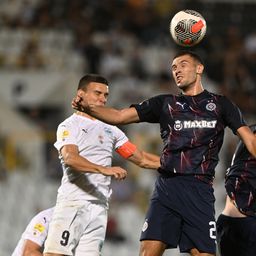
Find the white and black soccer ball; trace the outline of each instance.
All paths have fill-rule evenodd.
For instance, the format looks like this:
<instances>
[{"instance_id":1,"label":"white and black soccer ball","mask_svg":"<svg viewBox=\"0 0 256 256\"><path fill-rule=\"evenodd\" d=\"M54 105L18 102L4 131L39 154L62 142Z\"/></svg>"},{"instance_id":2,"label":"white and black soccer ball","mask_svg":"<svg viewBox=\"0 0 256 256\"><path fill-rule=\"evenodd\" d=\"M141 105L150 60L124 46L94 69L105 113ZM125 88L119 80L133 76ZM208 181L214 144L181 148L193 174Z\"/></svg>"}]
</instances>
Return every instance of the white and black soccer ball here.
<instances>
[{"instance_id":1,"label":"white and black soccer ball","mask_svg":"<svg viewBox=\"0 0 256 256\"><path fill-rule=\"evenodd\" d=\"M204 37L206 33L207 27L206 21L202 15L196 11L192 10L182 10L175 14L172 19L170 23L170 32L173 39L178 45L185 47L190 47L195 45L199 43Z\"/></svg>"}]
</instances>

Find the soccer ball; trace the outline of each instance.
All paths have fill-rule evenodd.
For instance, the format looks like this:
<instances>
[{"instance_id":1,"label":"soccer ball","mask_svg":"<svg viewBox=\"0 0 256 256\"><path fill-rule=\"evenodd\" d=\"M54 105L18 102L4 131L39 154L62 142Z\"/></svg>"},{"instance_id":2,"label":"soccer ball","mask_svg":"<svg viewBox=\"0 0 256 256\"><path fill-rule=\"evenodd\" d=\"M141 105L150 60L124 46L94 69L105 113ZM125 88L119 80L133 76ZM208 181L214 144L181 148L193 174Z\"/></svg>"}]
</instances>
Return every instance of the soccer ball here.
<instances>
[{"instance_id":1,"label":"soccer ball","mask_svg":"<svg viewBox=\"0 0 256 256\"><path fill-rule=\"evenodd\" d=\"M206 22L203 16L199 13L193 10L182 10L175 14L170 23L170 32L173 39L178 45L185 47L190 47L195 45L199 43L204 37L206 33L207 27Z\"/></svg>"}]
</instances>

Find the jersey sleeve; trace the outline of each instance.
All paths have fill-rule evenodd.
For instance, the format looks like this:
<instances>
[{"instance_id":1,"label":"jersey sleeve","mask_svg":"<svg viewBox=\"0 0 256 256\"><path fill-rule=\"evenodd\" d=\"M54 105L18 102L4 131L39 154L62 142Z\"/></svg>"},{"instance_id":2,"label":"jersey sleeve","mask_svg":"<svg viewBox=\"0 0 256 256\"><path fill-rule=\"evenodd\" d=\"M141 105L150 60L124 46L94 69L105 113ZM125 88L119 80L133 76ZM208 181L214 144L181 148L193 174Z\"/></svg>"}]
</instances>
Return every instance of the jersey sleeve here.
<instances>
[{"instance_id":1,"label":"jersey sleeve","mask_svg":"<svg viewBox=\"0 0 256 256\"><path fill-rule=\"evenodd\" d=\"M41 212L34 217L30 222L27 227L24 233L24 237L23 238L27 240L30 240L35 243L41 246L43 245L46 239L48 233L49 223L51 218L52 210L52 209L49 210Z\"/></svg>"},{"instance_id":2,"label":"jersey sleeve","mask_svg":"<svg viewBox=\"0 0 256 256\"><path fill-rule=\"evenodd\" d=\"M246 125L246 123L239 108L233 103L224 96L221 98L221 102L223 107L223 117L226 125L232 130L235 135L238 129L241 127Z\"/></svg>"},{"instance_id":3,"label":"jersey sleeve","mask_svg":"<svg viewBox=\"0 0 256 256\"><path fill-rule=\"evenodd\" d=\"M112 126L115 140L114 146L114 150L116 150L123 145L128 141L128 137L126 136L124 132L117 127L116 126Z\"/></svg>"},{"instance_id":4,"label":"jersey sleeve","mask_svg":"<svg viewBox=\"0 0 256 256\"><path fill-rule=\"evenodd\" d=\"M133 155L133 154L136 150L137 149L136 145L135 145L129 141L128 141L121 146L116 149L116 152L121 156L126 159Z\"/></svg>"},{"instance_id":5,"label":"jersey sleeve","mask_svg":"<svg viewBox=\"0 0 256 256\"><path fill-rule=\"evenodd\" d=\"M158 123L162 109L163 103L163 96L157 96L146 100L138 104L134 104L130 106L135 108L138 114L140 121L141 122Z\"/></svg>"},{"instance_id":6,"label":"jersey sleeve","mask_svg":"<svg viewBox=\"0 0 256 256\"><path fill-rule=\"evenodd\" d=\"M64 124L63 123L58 126L56 136L57 134L57 139L54 145L58 151L64 146L67 145L72 144L76 145L77 143L76 137L75 135L77 131L77 128L73 126L71 126L68 122Z\"/></svg>"}]
</instances>

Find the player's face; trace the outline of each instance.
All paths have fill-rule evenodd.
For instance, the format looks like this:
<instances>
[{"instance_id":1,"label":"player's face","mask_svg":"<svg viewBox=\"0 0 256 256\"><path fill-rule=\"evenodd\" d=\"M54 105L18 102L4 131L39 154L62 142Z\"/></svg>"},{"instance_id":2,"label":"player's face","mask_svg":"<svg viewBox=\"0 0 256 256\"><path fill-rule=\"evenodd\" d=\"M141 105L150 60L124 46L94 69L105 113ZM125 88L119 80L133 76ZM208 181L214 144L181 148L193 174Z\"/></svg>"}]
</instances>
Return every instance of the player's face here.
<instances>
[{"instance_id":1,"label":"player's face","mask_svg":"<svg viewBox=\"0 0 256 256\"><path fill-rule=\"evenodd\" d=\"M99 106L103 106L106 104L108 95L109 95L108 86L104 84L95 82L90 82L87 87L82 93L84 95L81 95L84 101L88 103L86 104Z\"/></svg>"},{"instance_id":2,"label":"player's face","mask_svg":"<svg viewBox=\"0 0 256 256\"><path fill-rule=\"evenodd\" d=\"M182 90L185 90L196 84L197 78L198 73L199 75L199 66L202 66L189 55L184 55L174 59L172 65L171 69L173 77L177 86Z\"/></svg>"}]
</instances>

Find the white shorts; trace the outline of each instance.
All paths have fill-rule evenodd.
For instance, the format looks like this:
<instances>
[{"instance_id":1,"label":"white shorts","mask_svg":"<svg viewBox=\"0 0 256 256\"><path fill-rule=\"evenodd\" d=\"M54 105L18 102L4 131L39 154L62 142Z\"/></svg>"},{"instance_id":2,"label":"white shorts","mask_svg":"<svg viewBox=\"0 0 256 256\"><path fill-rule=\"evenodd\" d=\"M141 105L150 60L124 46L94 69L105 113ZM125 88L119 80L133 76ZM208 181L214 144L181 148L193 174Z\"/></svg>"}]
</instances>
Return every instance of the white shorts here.
<instances>
[{"instance_id":1,"label":"white shorts","mask_svg":"<svg viewBox=\"0 0 256 256\"><path fill-rule=\"evenodd\" d=\"M48 236L45 243L44 249L44 253L55 253L64 255L87 256L100 256L105 237L107 221L107 208L106 206L96 202L90 202L86 201L84 202L60 203L56 204L51 223L50 221Z\"/></svg>"}]
</instances>

